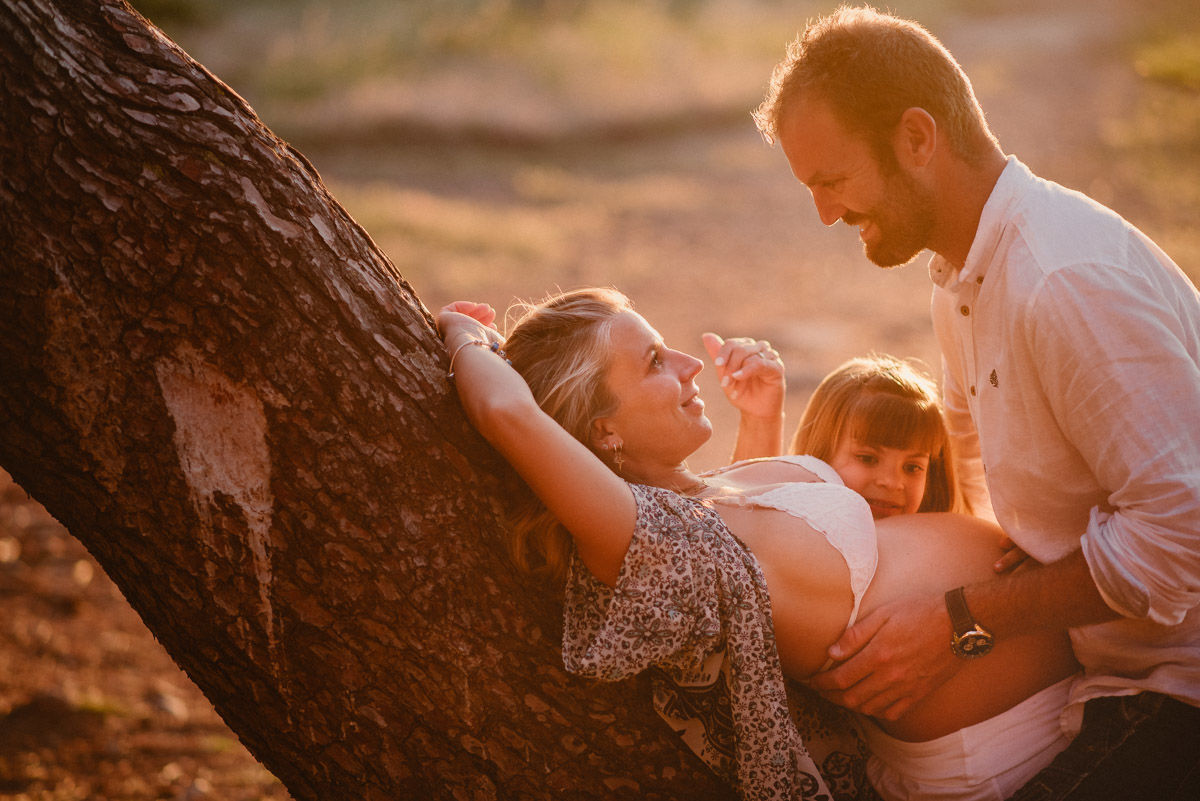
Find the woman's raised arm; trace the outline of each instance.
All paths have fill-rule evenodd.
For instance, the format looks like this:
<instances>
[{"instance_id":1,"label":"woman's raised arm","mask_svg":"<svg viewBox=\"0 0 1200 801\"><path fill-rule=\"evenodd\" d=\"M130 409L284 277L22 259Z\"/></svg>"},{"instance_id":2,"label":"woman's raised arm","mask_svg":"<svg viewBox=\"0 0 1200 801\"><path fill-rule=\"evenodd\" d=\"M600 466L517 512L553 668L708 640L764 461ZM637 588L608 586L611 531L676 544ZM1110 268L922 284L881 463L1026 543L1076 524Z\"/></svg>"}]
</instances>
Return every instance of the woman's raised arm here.
<instances>
[{"instance_id":1,"label":"woman's raised arm","mask_svg":"<svg viewBox=\"0 0 1200 801\"><path fill-rule=\"evenodd\" d=\"M719 377L721 386L728 400L740 413L739 426L731 463L752 458L777 456L783 453L784 411L786 384L784 367L777 352L766 341L747 338L724 339L713 333L704 333L702 339Z\"/></svg>"},{"instance_id":2,"label":"woman's raised arm","mask_svg":"<svg viewBox=\"0 0 1200 801\"><path fill-rule=\"evenodd\" d=\"M494 327L495 311L486 304L458 301L443 308L438 317L438 326L451 357L451 376L469 421L512 465L540 499L571 534L584 564L600 581L614 585L631 540L636 518L635 502L630 487L589 450L540 409L524 379L506 362L502 352L503 338Z\"/></svg>"}]
</instances>

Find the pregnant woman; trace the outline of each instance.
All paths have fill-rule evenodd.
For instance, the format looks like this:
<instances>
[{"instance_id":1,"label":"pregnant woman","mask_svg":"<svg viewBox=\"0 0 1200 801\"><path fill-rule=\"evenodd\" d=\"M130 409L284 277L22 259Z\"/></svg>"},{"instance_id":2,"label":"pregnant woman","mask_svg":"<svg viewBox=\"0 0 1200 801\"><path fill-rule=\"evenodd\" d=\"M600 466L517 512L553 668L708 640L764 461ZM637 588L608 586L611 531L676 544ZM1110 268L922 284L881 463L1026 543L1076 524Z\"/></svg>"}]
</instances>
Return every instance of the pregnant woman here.
<instances>
[{"instance_id":1,"label":"pregnant woman","mask_svg":"<svg viewBox=\"0 0 1200 801\"><path fill-rule=\"evenodd\" d=\"M566 574L564 662L573 673L613 680L654 668L654 706L702 759L746 798L815 798L828 792L789 715L784 677L801 681L827 665L827 649L858 615L907 595L944 591L991 577L991 565L1000 554L998 528L962 514L904 515L874 522L866 503L820 461L804 456L743 461L709 474L693 474L684 460L712 435L695 380L702 362L666 346L655 330L614 290L592 289L558 295L531 309L504 340L494 328L491 307L463 301L444 307L437 321L451 357L450 373L470 421L512 465L532 490L531 507L514 523L510 548L518 564ZM992 732L1020 727L1022 740L1037 746L990 761L987 771L1018 787L1067 744L1056 732L1065 682L1077 669L1066 635L1045 633L998 642L985 659L967 660L944 687L897 719L871 722L870 746L887 753L871 772L926 775L931 764L962 758L954 749L986 748ZM952 781L945 798L988 798L999 792L991 775Z\"/></svg>"}]
</instances>

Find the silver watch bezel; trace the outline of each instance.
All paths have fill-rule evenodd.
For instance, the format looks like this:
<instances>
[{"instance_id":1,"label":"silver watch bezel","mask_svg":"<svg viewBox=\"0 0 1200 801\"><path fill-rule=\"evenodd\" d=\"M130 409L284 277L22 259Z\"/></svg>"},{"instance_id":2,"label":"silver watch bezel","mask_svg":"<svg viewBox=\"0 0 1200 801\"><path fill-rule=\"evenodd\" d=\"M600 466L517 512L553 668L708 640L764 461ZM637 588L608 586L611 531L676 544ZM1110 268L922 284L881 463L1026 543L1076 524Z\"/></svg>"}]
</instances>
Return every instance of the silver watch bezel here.
<instances>
[{"instance_id":1,"label":"silver watch bezel","mask_svg":"<svg viewBox=\"0 0 1200 801\"><path fill-rule=\"evenodd\" d=\"M972 628L960 634L956 633L952 636L951 648L955 655L965 658L977 658L985 655L991 651L994 645L994 639L992 634L976 624Z\"/></svg>"}]
</instances>

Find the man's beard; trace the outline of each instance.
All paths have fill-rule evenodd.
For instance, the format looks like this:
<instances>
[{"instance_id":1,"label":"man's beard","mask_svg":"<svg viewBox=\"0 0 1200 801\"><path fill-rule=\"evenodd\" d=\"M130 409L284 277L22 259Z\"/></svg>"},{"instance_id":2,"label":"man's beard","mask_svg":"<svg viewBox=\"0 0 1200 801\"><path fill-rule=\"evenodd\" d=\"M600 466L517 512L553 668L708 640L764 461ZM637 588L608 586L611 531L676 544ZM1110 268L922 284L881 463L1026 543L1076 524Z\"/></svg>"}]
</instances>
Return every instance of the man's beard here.
<instances>
[{"instance_id":1,"label":"man's beard","mask_svg":"<svg viewBox=\"0 0 1200 801\"><path fill-rule=\"evenodd\" d=\"M877 237L871 242L864 241L864 252L869 260L881 267L896 267L912 261L928 244L935 220L933 195L900 169L894 167L888 174L883 202L864 214L848 213L841 218L849 225L858 225L864 222L872 224Z\"/></svg>"}]
</instances>

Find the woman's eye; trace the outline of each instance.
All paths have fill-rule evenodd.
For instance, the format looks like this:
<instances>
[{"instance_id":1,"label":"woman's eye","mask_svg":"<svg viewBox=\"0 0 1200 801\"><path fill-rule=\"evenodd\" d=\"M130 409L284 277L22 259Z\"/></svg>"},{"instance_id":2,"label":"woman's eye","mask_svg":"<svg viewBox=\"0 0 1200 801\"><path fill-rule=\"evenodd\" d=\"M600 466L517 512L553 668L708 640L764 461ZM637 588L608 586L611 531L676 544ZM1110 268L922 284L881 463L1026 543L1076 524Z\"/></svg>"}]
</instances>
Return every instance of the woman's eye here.
<instances>
[{"instance_id":1,"label":"woman's eye","mask_svg":"<svg viewBox=\"0 0 1200 801\"><path fill-rule=\"evenodd\" d=\"M652 355L651 362L651 366L656 368L661 366L662 364L661 354L656 350Z\"/></svg>"}]
</instances>

